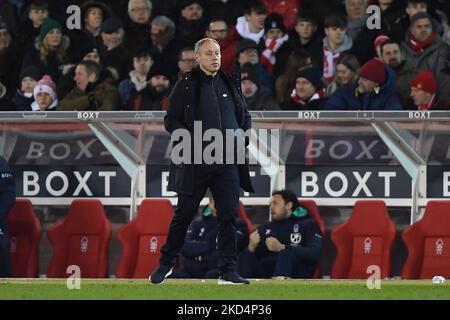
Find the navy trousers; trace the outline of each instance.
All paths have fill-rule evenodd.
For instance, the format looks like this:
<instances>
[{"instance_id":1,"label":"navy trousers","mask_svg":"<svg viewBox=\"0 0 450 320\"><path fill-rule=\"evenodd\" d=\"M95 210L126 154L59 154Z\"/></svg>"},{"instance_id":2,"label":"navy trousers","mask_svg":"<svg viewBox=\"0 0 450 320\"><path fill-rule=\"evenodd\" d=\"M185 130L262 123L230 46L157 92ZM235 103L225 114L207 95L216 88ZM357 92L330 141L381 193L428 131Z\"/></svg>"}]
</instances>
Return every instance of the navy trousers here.
<instances>
[{"instance_id":1,"label":"navy trousers","mask_svg":"<svg viewBox=\"0 0 450 320\"><path fill-rule=\"evenodd\" d=\"M217 246L218 252L218 267L221 273L223 273L236 270L237 251L236 244L236 214L238 206L240 189L239 177L237 165L199 165L195 167L194 195L178 194L178 203L170 226L166 243L161 250L160 264L168 266L173 265L184 243L185 236L189 226L197 212L201 201L209 187L216 205L218 224Z\"/></svg>"},{"instance_id":2,"label":"navy trousers","mask_svg":"<svg viewBox=\"0 0 450 320\"><path fill-rule=\"evenodd\" d=\"M9 242L8 237L7 222L6 218L0 220L0 278L6 278L11 276L11 272L9 252Z\"/></svg>"},{"instance_id":3,"label":"navy trousers","mask_svg":"<svg viewBox=\"0 0 450 320\"><path fill-rule=\"evenodd\" d=\"M278 253L273 253L262 256L258 256L245 249L240 255L238 261L238 270L241 276L247 278L269 278L277 276L282 276L292 278L311 278L313 274L309 267L301 264L295 256L293 252L289 250L284 250Z\"/></svg>"}]
</instances>

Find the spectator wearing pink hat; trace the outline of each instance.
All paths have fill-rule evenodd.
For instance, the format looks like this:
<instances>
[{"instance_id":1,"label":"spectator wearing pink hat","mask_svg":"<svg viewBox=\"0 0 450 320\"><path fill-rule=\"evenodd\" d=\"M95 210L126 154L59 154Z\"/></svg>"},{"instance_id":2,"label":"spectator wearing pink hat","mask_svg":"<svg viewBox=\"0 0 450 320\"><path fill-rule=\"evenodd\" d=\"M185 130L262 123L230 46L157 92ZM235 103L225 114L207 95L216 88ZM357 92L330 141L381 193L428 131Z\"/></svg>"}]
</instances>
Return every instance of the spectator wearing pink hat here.
<instances>
[{"instance_id":1,"label":"spectator wearing pink hat","mask_svg":"<svg viewBox=\"0 0 450 320\"><path fill-rule=\"evenodd\" d=\"M56 86L51 77L46 75L41 78L35 87L34 86L33 94L35 101L31 105L31 111L51 111L56 110L58 103L57 95L56 90Z\"/></svg>"},{"instance_id":2,"label":"spectator wearing pink hat","mask_svg":"<svg viewBox=\"0 0 450 320\"><path fill-rule=\"evenodd\" d=\"M381 46L386 42L390 40L391 39L387 36L382 34L378 36L377 36L374 42L374 46L376 54L376 55L379 59L383 58L381 56Z\"/></svg>"},{"instance_id":3,"label":"spectator wearing pink hat","mask_svg":"<svg viewBox=\"0 0 450 320\"><path fill-rule=\"evenodd\" d=\"M402 110L399 96L395 89L395 75L393 70L385 66L381 60L375 58L370 60L361 67L359 71L360 79L350 84L339 89L330 97L325 105L325 110Z\"/></svg>"}]
</instances>

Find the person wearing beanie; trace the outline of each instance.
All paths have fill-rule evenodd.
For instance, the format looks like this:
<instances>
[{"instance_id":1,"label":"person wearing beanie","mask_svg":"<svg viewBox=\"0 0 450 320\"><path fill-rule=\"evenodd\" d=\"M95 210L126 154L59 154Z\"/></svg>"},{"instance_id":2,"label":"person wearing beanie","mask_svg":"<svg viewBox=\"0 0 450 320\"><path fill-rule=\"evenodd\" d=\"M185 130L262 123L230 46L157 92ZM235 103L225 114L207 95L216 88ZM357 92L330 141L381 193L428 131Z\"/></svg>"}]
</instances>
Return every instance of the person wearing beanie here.
<instances>
[{"instance_id":1,"label":"person wearing beanie","mask_svg":"<svg viewBox=\"0 0 450 320\"><path fill-rule=\"evenodd\" d=\"M421 71L417 76L410 84L411 90L411 98L413 99L414 103L418 110L429 110L434 109L436 101L437 84L434 75L429 71Z\"/></svg>"},{"instance_id":2,"label":"person wearing beanie","mask_svg":"<svg viewBox=\"0 0 450 320\"><path fill-rule=\"evenodd\" d=\"M395 88L395 73L390 67L386 66L377 58L373 58L363 65L358 72L360 79L338 89L335 93L331 95L325 105L325 110L403 110L399 96Z\"/></svg>"},{"instance_id":3,"label":"person wearing beanie","mask_svg":"<svg viewBox=\"0 0 450 320\"><path fill-rule=\"evenodd\" d=\"M237 42L236 53L237 58L236 63L233 68L233 72L240 72L240 69L244 64L249 63L253 64L257 70L261 87L264 87L272 93L274 92L274 85L275 77L271 74L264 68L260 62L258 52L258 45L253 41L248 39L244 39Z\"/></svg>"},{"instance_id":4,"label":"person wearing beanie","mask_svg":"<svg viewBox=\"0 0 450 320\"><path fill-rule=\"evenodd\" d=\"M280 108L277 102L273 98L271 93L266 89L260 87L259 76L255 66L250 63L245 63L241 69L241 86L242 92L249 110L254 111L279 110Z\"/></svg>"},{"instance_id":5,"label":"person wearing beanie","mask_svg":"<svg viewBox=\"0 0 450 320\"><path fill-rule=\"evenodd\" d=\"M207 27L206 13L204 11L203 2L198 0L182 0L180 6L180 13L178 22L176 27L177 29L177 42L178 40L181 47L194 46L195 43L202 38Z\"/></svg>"},{"instance_id":6,"label":"person wearing beanie","mask_svg":"<svg viewBox=\"0 0 450 320\"><path fill-rule=\"evenodd\" d=\"M60 102L57 109L59 111L84 111L88 110L95 111L112 111L120 109L121 103L120 95L117 89L113 86L103 81L101 77L102 73L102 67L94 61L84 60L77 65L75 72L75 86Z\"/></svg>"},{"instance_id":7,"label":"person wearing beanie","mask_svg":"<svg viewBox=\"0 0 450 320\"><path fill-rule=\"evenodd\" d=\"M23 60L22 68L29 66L37 66L41 74L47 74L57 83L61 77L64 66L72 61L72 57L69 51L70 45L70 40L68 36L62 34L62 25L57 21L48 17L41 25L39 35L35 40L35 44L34 48L26 53Z\"/></svg>"},{"instance_id":8,"label":"person wearing beanie","mask_svg":"<svg viewBox=\"0 0 450 320\"><path fill-rule=\"evenodd\" d=\"M58 104L58 100L56 90L56 86L50 76L44 75L39 81L33 90L33 94L35 101L31 105L31 111L51 111L55 110Z\"/></svg>"},{"instance_id":9,"label":"person wearing beanie","mask_svg":"<svg viewBox=\"0 0 450 320\"><path fill-rule=\"evenodd\" d=\"M414 69L418 71L425 70L429 70L435 75L438 86L438 95L443 96L448 95L448 88L450 85L450 74L444 71L447 57L450 56L450 46L443 41L437 32L430 15L424 12L420 12L411 17L411 22L408 34L405 40L402 44L403 53L406 61L410 63Z\"/></svg>"},{"instance_id":10,"label":"person wearing beanie","mask_svg":"<svg viewBox=\"0 0 450 320\"><path fill-rule=\"evenodd\" d=\"M285 110L322 110L325 99L325 92L323 86L321 69L316 66L312 66L303 69L295 74L293 78L293 82L291 86L292 90L289 97L282 103L282 108Z\"/></svg>"},{"instance_id":11,"label":"person wearing beanie","mask_svg":"<svg viewBox=\"0 0 450 320\"><path fill-rule=\"evenodd\" d=\"M332 82L334 80L336 69L336 61L343 53L352 49L353 45L353 40L346 33L346 22L344 18L337 14L333 14L325 18L325 32L326 36L323 40L323 49L321 53L320 65L323 69L323 76L328 82Z\"/></svg>"},{"instance_id":12,"label":"person wearing beanie","mask_svg":"<svg viewBox=\"0 0 450 320\"><path fill-rule=\"evenodd\" d=\"M34 98L33 91L38 82L41 77L39 70L35 66L30 66L23 69L20 73L19 79L20 87L16 92L12 100L18 111L31 111L31 104L35 101Z\"/></svg>"},{"instance_id":13,"label":"person wearing beanie","mask_svg":"<svg viewBox=\"0 0 450 320\"><path fill-rule=\"evenodd\" d=\"M344 53L336 62L336 76L333 82L328 85L326 89L326 96L329 97L341 87L349 84L358 80L358 73L360 66L358 59L353 55L348 53Z\"/></svg>"},{"instance_id":14,"label":"person wearing beanie","mask_svg":"<svg viewBox=\"0 0 450 320\"><path fill-rule=\"evenodd\" d=\"M287 33L281 16L275 13L271 13L266 18L264 23L265 33L259 44L260 58L261 64L272 74L276 77L284 71L290 52L290 48L288 42L289 37Z\"/></svg>"}]
</instances>

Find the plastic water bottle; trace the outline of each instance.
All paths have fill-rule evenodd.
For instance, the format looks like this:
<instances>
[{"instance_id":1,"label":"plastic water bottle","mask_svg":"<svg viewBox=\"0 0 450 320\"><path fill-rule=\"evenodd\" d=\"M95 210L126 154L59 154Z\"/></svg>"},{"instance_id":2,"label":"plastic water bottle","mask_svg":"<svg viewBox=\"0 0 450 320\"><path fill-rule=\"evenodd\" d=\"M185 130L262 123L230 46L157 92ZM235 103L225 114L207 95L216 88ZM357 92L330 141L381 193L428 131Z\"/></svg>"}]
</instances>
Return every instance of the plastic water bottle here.
<instances>
[{"instance_id":1,"label":"plastic water bottle","mask_svg":"<svg viewBox=\"0 0 450 320\"><path fill-rule=\"evenodd\" d=\"M447 280L444 277L440 276L434 276L432 279L432 283L435 284L441 284L445 282Z\"/></svg>"}]
</instances>

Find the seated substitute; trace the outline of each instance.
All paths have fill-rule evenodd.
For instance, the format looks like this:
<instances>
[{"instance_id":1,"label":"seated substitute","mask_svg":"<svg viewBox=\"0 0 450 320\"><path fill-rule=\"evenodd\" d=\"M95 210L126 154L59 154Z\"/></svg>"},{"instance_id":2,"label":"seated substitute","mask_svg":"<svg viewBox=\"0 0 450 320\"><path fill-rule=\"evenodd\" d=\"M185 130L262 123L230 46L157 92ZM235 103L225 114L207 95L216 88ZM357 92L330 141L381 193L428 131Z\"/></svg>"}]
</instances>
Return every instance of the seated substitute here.
<instances>
[{"instance_id":1,"label":"seated substitute","mask_svg":"<svg viewBox=\"0 0 450 320\"><path fill-rule=\"evenodd\" d=\"M287 190L273 191L270 206L271 221L258 227L256 231L251 234L248 246L240 255L238 259L238 272L245 278L273 278L277 279L296 278L312 278L319 259L322 246L322 235L318 224L309 217L308 210L298 204L297 196L291 191Z\"/></svg>"}]
</instances>

